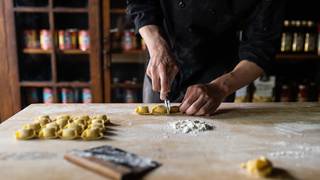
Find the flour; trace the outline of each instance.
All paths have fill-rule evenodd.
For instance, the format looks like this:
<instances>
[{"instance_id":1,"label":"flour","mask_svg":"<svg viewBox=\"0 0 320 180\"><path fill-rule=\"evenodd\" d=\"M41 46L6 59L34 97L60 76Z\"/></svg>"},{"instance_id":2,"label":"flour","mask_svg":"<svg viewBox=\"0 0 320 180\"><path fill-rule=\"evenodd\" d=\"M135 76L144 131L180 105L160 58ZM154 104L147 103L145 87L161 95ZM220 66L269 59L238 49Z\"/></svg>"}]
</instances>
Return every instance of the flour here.
<instances>
[{"instance_id":1,"label":"flour","mask_svg":"<svg viewBox=\"0 0 320 180\"><path fill-rule=\"evenodd\" d=\"M178 132L186 134L188 133L195 134L199 132L210 130L213 130L214 128L214 126L207 123L203 121L197 120L181 120L174 122L168 124L176 131L174 132Z\"/></svg>"}]
</instances>

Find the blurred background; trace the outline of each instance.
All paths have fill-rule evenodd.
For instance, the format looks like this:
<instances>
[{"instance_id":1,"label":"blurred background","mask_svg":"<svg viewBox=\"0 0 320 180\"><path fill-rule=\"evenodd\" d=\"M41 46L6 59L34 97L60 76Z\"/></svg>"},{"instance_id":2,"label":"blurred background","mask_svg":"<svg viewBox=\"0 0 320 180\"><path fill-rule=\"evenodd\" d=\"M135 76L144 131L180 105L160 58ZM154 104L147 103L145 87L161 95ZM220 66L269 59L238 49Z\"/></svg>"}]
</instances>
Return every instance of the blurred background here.
<instances>
[{"instance_id":1,"label":"blurred background","mask_svg":"<svg viewBox=\"0 0 320 180\"><path fill-rule=\"evenodd\" d=\"M103 102L122 103L138 103L142 101L142 84L147 56L146 46L140 36L135 34L133 24L126 15L125 0L1 0L0 5L0 122L25 107L33 103L99 103ZM320 59L320 30L319 19L320 15L317 1L306 0L304 1L288 1L283 29L278 46L278 52L274 60L275 64L274 71L260 78L250 85L236 92L236 102L320 102L320 73L319 69Z\"/></svg>"}]
</instances>

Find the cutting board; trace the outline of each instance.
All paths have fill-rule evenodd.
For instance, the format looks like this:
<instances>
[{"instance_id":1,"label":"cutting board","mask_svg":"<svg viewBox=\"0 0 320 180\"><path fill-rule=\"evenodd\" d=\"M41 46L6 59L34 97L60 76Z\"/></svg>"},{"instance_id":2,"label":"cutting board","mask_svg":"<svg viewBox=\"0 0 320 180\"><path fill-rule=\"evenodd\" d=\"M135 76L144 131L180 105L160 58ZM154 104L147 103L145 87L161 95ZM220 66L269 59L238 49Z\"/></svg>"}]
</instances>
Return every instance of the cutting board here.
<instances>
[{"instance_id":1,"label":"cutting board","mask_svg":"<svg viewBox=\"0 0 320 180\"><path fill-rule=\"evenodd\" d=\"M211 117L193 117L181 115L167 116L142 116L134 114L133 110L139 104L71 104L63 105L59 104L45 105L39 104L31 105L0 125L0 169L1 179L83 179L88 180L103 179L103 177L72 164L63 159L63 155L73 149L86 149L103 145L111 145L145 157L148 157L163 164L144 178L153 180L174 179L254 179L239 167L240 163L257 157L261 155L267 156L278 168L283 169L292 177L298 179L317 179L320 175L320 104L306 103L302 104L292 103L284 104L270 103L268 104L223 104L216 115ZM79 114L98 114L107 113L115 125L110 127L106 138L98 141L80 141L42 140L18 141L14 139L14 131L18 129L24 124L32 121L34 117L44 114L54 115L65 114L75 115ZM205 121L215 126L214 130L194 135L175 133L167 123L185 119Z\"/></svg>"}]
</instances>

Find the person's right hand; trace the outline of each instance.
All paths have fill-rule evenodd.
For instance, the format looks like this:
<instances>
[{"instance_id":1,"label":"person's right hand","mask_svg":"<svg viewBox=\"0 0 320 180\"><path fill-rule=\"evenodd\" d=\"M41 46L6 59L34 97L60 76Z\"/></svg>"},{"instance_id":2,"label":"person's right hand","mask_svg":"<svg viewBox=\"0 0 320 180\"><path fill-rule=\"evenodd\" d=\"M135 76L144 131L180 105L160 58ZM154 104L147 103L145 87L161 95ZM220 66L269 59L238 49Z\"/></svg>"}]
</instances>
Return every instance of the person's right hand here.
<instances>
[{"instance_id":1,"label":"person's right hand","mask_svg":"<svg viewBox=\"0 0 320 180\"><path fill-rule=\"evenodd\" d=\"M150 55L150 60L148 65L146 71L147 76L149 76L152 82L152 89L157 92L160 92L160 99L163 100L166 98L171 88L171 84L179 70L175 60L173 58L172 54L168 45L166 41L162 36L159 29L156 25L146 25L139 29L139 31L145 42L148 48Z\"/></svg>"},{"instance_id":2,"label":"person's right hand","mask_svg":"<svg viewBox=\"0 0 320 180\"><path fill-rule=\"evenodd\" d=\"M168 96L166 95L170 92L171 86L171 84L179 70L177 65L171 54L170 50L168 46L164 40L161 39L157 41L158 44L156 45L154 49L149 49L150 55L150 59L149 63L147 67L146 73L150 78L152 82L152 89L157 92L160 92L160 99L163 100Z\"/></svg>"}]
</instances>

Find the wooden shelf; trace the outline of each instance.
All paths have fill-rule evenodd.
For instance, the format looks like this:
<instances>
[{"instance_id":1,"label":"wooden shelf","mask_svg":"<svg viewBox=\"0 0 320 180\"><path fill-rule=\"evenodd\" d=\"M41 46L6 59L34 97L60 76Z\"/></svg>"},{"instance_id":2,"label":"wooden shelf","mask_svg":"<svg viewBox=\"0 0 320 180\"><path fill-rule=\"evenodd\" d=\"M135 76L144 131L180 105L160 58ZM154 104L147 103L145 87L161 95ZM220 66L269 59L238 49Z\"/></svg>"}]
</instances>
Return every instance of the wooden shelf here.
<instances>
[{"instance_id":1,"label":"wooden shelf","mask_svg":"<svg viewBox=\"0 0 320 180\"><path fill-rule=\"evenodd\" d=\"M73 8L59 7L55 7L57 8L53 8L53 12L62 13L86 13L88 12L88 8Z\"/></svg>"},{"instance_id":2,"label":"wooden shelf","mask_svg":"<svg viewBox=\"0 0 320 180\"><path fill-rule=\"evenodd\" d=\"M52 52L52 50L48 50L38 49L29 49L25 48L27 49L23 49L23 52L26 54L51 54Z\"/></svg>"},{"instance_id":3,"label":"wooden shelf","mask_svg":"<svg viewBox=\"0 0 320 180\"><path fill-rule=\"evenodd\" d=\"M276 60L277 62L286 61L306 61L319 60L320 63L320 56L311 54L277 54L276 56Z\"/></svg>"},{"instance_id":4,"label":"wooden shelf","mask_svg":"<svg viewBox=\"0 0 320 180\"><path fill-rule=\"evenodd\" d=\"M73 81L75 82L60 82L55 85L58 87L90 87L91 83L89 82L77 82Z\"/></svg>"},{"instance_id":5,"label":"wooden shelf","mask_svg":"<svg viewBox=\"0 0 320 180\"><path fill-rule=\"evenodd\" d=\"M139 89L143 87L143 85L141 84L136 84L122 83L115 83L110 86L113 88L118 88L133 89Z\"/></svg>"},{"instance_id":6,"label":"wooden shelf","mask_svg":"<svg viewBox=\"0 0 320 180\"><path fill-rule=\"evenodd\" d=\"M47 13L51 10L49 8L45 7L15 7L12 9L16 12L32 13Z\"/></svg>"},{"instance_id":7,"label":"wooden shelf","mask_svg":"<svg viewBox=\"0 0 320 180\"><path fill-rule=\"evenodd\" d=\"M147 52L143 50L133 50L131 51L126 51L118 53L112 53L112 59L111 57L112 63L130 63L145 64L147 59Z\"/></svg>"},{"instance_id":8,"label":"wooden shelf","mask_svg":"<svg viewBox=\"0 0 320 180\"><path fill-rule=\"evenodd\" d=\"M43 82L39 81L21 81L20 84L21 87L53 87L54 85L54 83L49 81L41 81Z\"/></svg>"},{"instance_id":9,"label":"wooden shelf","mask_svg":"<svg viewBox=\"0 0 320 180\"><path fill-rule=\"evenodd\" d=\"M35 49L25 49L22 51L26 54L51 54L52 52L52 50ZM57 53L64 54L88 54L90 53L88 49L88 51L83 51L79 49L72 49L68 50L57 50Z\"/></svg>"},{"instance_id":10,"label":"wooden shelf","mask_svg":"<svg viewBox=\"0 0 320 180\"><path fill-rule=\"evenodd\" d=\"M85 51L83 51L79 49L72 49L68 50L57 50L58 53L65 54L89 54L90 53L89 50Z\"/></svg>"},{"instance_id":11,"label":"wooden shelf","mask_svg":"<svg viewBox=\"0 0 320 180\"><path fill-rule=\"evenodd\" d=\"M14 10L16 12L34 13L47 13L51 11L58 13L86 13L88 12L88 8L72 8L60 7L56 7L51 9L47 7L15 7Z\"/></svg>"},{"instance_id":12,"label":"wooden shelf","mask_svg":"<svg viewBox=\"0 0 320 180\"><path fill-rule=\"evenodd\" d=\"M110 13L117 14L126 14L126 9L124 8L112 8L114 9L110 9Z\"/></svg>"}]
</instances>

